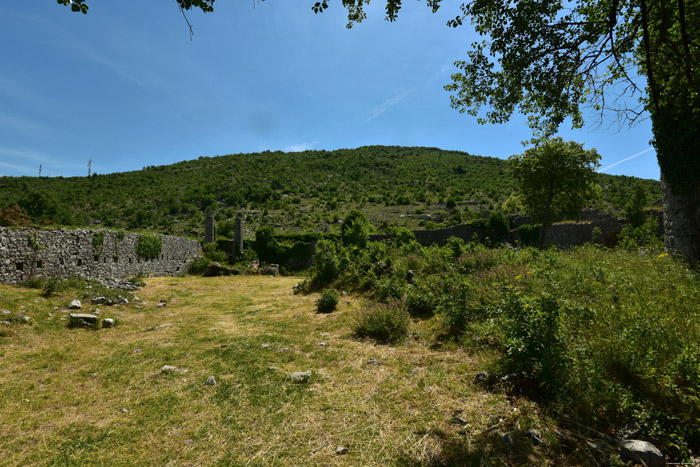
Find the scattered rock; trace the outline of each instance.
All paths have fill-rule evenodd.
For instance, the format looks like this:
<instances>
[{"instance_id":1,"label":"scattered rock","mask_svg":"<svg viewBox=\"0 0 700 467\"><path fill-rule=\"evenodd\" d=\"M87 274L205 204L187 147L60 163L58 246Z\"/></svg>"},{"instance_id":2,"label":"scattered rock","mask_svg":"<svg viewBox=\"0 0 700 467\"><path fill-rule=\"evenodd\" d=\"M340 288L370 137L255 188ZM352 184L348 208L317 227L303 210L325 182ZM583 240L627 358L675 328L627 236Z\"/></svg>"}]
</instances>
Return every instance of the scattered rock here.
<instances>
[{"instance_id":1,"label":"scattered rock","mask_svg":"<svg viewBox=\"0 0 700 467\"><path fill-rule=\"evenodd\" d=\"M69 316L69 327L89 327L96 328L99 322L99 318L93 314L79 313L71 313Z\"/></svg>"},{"instance_id":2,"label":"scattered rock","mask_svg":"<svg viewBox=\"0 0 700 467\"><path fill-rule=\"evenodd\" d=\"M166 306L166 302L161 302L157 304L157 307L164 307Z\"/></svg>"},{"instance_id":3,"label":"scattered rock","mask_svg":"<svg viewBox=\"0 0 700 467\"><path fill-rule=\"evenodd\" d=\"M271 346L271 344L269 344L265 343L261 345L261 348L266 349L266 348L270 348Z\"/></svg>"},{"instance_id":4,"label":"scattered rock","mask_svg":"<svg viewBox=\"0 0 700 467\"><path fill-rule=\"evenodd\" d=\"M501 433L500 436L501 441L505 448L509 450L512 450L514 446L514 443L510 434L506 433Z\"/></svg>"},{"instance_id":5,"label":"scattered rock","mask_svg":"<svg viewBox=\"0 0 700 467\"><path fill-rule=\"evenodd\" d=\"M336 449L336 455L344 455L348 453L349 451L348 447L344 446L338 446Z\"/></svg>"},{"instance_id":6,"label":"scattered rock","mask_svg":"<svg viewBox=\"0 0 700 467\"><path fill-rule=\"evenodd\" d=\"M271 264L269 267L265 267L260 269L260 273L261 275L265 275L273 277L279 275L279 265L275 264Z\"/></svg>"},{"instance_id":7,"label":"scattered rock","mask_svg":"<svg viewBox=\"0 0 700 467\"><path fill-rule=\"evenodd\" d=\"M277 371L279 370L279 367L275 366L267 366L268 370Z\"/></svg>"},{"instance_id":8,"label":"scattered rock","mask_svg":"<svg viewBox=\"0 0 700 467\"><path fill-rule=\"evenodd\" d=\"M30 317L26 315L22 314L19 319L23 322L26 323L28 323L30 321Z\"/></svg>"},{"instance_id":9,"label":"scattered rock","mask_svg":"<svg viewBox=\"0 0 700 467\"><path fill-rule=\"evenodd\" d=\"M100 309L94 309L92 313L99 316L101 313Z\"/></svg>"},{"instance_id":10,"label":"scattered rock","mask_svg":"<svg viewBox=\"0 0 700 467\"><path fill-rule=\"evenodd\" d=\"M81 309L82 307L80 300L76 299L72 301L71 301L68 306L69 309Z\"/></svg>"},{"instance_id":11,"label":"scattered rock","mask_svg":"<svg viewBox=\"0 0 700 467\"><path fill-rule=\"evenodd\" d=\"M468 421L461 416L461 415L463 411L461 410L455 410L452 415L452 419L451 420L452 422L463 426L468 424Z\"/></svg>"},{"instance_id":12,"label":"scattered rock","mask_svg":"<svg viewBox=\"0 0 700 467\"><path fill-rule=\"evenodd\" d=\"M91 302L96 305L111 305L111 304L110 300L106 297L102 296L97 296L99 297L92 298Z\"/></svg>"},{"instance_id":13,"label":"scattered rock","mask_svg":"<svg viewBox=\"0 0 700 467\"><path fill-rule=\"evenodd\" d=\"M152 332L153 331L166 327L172 326L174 324L172 323L163 323L165 324L158 325L151 328Z\"/></svg>"},{"instance_id":14,"label":"scattered rock","mask_svg":"<svg viewBox=\"0 0 700 467\"><path fill-rule=\"evenodd\" d=\"M125 408L121 408L120 411L120 413L129 413L129 410Z\"/></svg>"},{"instance_id":15,"label":"scattered rock","mask_svg":"<svg viewBox=\"0 0 700 467\"><path fill-rule=\"evenodd\" d=\"M0 315L9 315L12 313L8 310L0 310Z\"/></svg>"},{"instance_id":16,"label":"scattered rock","mask_svg":"<svg viewBox=\"0 0 700 467\"><path fill-rule=\"evenodd\" d=\"M489 373L485 371L482 371L475 375L473 382L476 385L483 384L487 382L489 378Z\"/></svg>"},{"instance_id":17,"label":"scattered rock","mask_svg":"<svg viewBox=\"0 0 700 467\"><path fill-rule=\"evenodd\" d=\"M180 370L179 368L174 366L168 365L164 365L161 370L162 373L179 372Z\"/></svg>"},{"instance_id":18,"label":"scattered rock","mask_svg":"<svg viewBox=\"0 0 700 467\"><path fill-rule=\"evenodd\" d=\"M214 376L209 376L205 382L205 385L210 386L214 386L217 384Z\"/></svg>"},{"instance_id":19,"label":"scattered rock","mask_svg":"<svg viewBox=\"0 0 700 467\"><path fill-rule=\"evenodd\" d=\"M279 349L278 348L278 352L283 353L281 352L286 352L290 350L288 347L283 347Z\"/></svg>"},{"instance_id":20,"label":"scattered rock","mask_svg":"<svg viewBox=\"0 0 700 467\"><path fill-rule=\"evenodd\" d=\"M665 458L661 452L652 444L648 442L640 440L626 440L621 443L620 447L622 455L636 462L640 462L649 467L660 467L666 465Z\"/></svg>"},{"instance_id":21,"label":"scattered rock","mask_svg":"<svg viewBox=\"0 0 700 467\"><path fill-rule=\"evenodd\" d=\"M137 348L133 350L133 353L141 353L142 351L142 349L141 348Z\"/></svg>"},{"instance_id":22,"label":"scattered rock","mask_svg":"<svg viewBox=\"0 0 700 467\"><path fill-rule=\"evenodd\" d=\"M320 342L318 345L318 346L323 348L327 347L327 344L324 342Z\"/></svg>"},{"instance_id":23,"label":"scattered rock","mask_svg":"<svg viewBox=\"0 0 700 467\"><path fill-rule=\"evenodd\" d=\"M377 359L373 357L366 362L367 365L375 364L377 365L381 365L383 363Z\"/></svg>"},{"instance_id":24,"label":"scattered rock","mask_svg":"<svg viewBox=\"0 0 700 467\"><path fill-rule=\"evenodd\" d=\"M614 451L611 445L605 441L600 439L596 439L594 440L587 440L586 443L591 452L596 460L600 464L605 464L607 460L609 460Z\"/></svg>"},{"instance_id":25,"label":"scattered rock","mask_svg":"<svg viewBox=\"0 0 700 467\"><path fill-rule=\"evenodd\" d=\"M129 300L127 298L120 295L119 295L112 301L116 304L128 304L129 302Z\"/></svg>"},{"instance_id":26,"label":"scattered rock","mask_svg":"<svg viewBox=\"0 0 700 467\"><path fill-rule=\"evenodd\" d=\"M299 372L295 372L290 375L290 379L295 383L304 383L309 381L311 375L311 371L309 370L310 371Z\"/></svg>"},{"instance_id":27,"label":"scattered rock","mask_svg":"<svg viewBox=\"0 0 700 467\"><path fill-rule=\"evenodd\" d=\"M0 325L1 324L9 326L11 325L11 322L9 321L0 321Z\"/></svg>"},{"instance_id":28,"label":"scattered rock","mask_svg":"<svg viewBox=\"0 0 700 467\"><path fill-rule=\"evenodd\" d=\"M532 444L536 446L539 445L543 444L544 440L543 436L540 430L533 428L529 428L526 433L528 438L532 441Z\"/></svg>"},{"instance_id":29,"label":"scattered rock","mask_svg":"<svg viewBox=\"0 0 700 467\"><path fill-rule=\"evenodd\" d=\"M115 320L111 318L107 318L102 321L102 328L104 329L109 328L113 328L115 324Z\"/></svg>"}]
</instances>

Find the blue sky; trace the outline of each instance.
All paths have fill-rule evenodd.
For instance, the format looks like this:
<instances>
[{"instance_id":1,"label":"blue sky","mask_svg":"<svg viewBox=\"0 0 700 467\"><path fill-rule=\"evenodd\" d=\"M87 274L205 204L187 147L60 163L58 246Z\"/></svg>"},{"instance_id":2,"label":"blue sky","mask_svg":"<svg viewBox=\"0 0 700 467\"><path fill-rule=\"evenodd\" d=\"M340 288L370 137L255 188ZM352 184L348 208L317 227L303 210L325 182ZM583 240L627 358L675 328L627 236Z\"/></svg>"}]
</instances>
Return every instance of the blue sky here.
<instances>
[{"instance_id":1,"label":"blue sky","mask_svg":"<svg viewBox=\"0 0 700 467\"><path fill-rule=\"evenodd\" d=\"M508 124L479 126L474 118L450 109L448 93L443 88L454 71L453 61L464 57L469 44L476 39L468 26L454 30L444 24L458 13L459 1L445 0L438 14L433 15L423 2L405 2L397 23L384 22L381 2L373 2L366 21L346 30L347 18L339 1L331 1L329 10L317 16L310 10L314 0L217 1L214 14L188 13L195 35L191 42L187 26L173 0L91 0L88 15L76 14L50 0L24 0L0 5L0 155L0 175L37 175L41 163L43 176L87 175L87 161L92 159L92 172L105 173L127 171L207 156L274 150L332 149L376 145L429 146L503 158L524 151L521 141L531 138L524 115L515 115ZM561 136L597 149L602 157L602 169L607 173L658 179L659 171L654 150L650 148L651 130L648 120L630 129L607 123L597 128L590 117L590 124L578 131L562 128Z\"/></svg>"}]
</instances>

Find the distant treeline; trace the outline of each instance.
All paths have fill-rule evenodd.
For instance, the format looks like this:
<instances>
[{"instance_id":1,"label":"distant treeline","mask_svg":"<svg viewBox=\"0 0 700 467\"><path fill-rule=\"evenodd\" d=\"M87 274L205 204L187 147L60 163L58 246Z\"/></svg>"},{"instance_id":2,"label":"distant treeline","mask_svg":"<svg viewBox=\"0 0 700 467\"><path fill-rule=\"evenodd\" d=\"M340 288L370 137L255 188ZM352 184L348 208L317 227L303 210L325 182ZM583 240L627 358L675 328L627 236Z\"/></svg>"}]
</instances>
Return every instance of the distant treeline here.
<instances>
[{"instance_id":1,"label":"distant treeline","mask_svg":"<svg viewBox=\"0 0 700 467\"><path fill-rule=\"evenodd\" d=\"M0 177L0 209L19 205L35 224L45 223L69 226L101 226L120 229L150 230L188 236L193 230L201 230L205 211L216 211L221 233L225 235L231 228L226 221L239 213L256 216L257 225L269 223L284 231L318 230L326 224L335 222L351 209L393 206L414 206L418 212L427 207L448 211L461 210L465 212L477 205L484 209L498 209L513 192L514 185L505 160L434 148L370 146L336 151L272 152L206 157L165 166L150 166L138 171L81 177ZM622 209L635 181L642 183L652 199L660 198L660 184L656 181L600 174L597 178L602 190L597 206L616 211ZM388 214L379 216L390 224L396 220Z\"/></svg>"}]
</instances>

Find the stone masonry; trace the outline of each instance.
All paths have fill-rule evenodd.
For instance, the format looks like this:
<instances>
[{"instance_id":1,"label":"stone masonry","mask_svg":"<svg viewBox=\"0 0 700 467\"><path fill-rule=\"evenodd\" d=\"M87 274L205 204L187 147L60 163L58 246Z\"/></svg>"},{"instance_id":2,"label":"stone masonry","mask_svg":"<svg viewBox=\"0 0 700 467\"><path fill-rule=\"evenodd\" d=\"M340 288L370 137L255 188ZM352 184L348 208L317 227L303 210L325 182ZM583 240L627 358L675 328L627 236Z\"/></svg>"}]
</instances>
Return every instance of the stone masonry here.
<instances>
[{"instance_id":1,"label":"stone masonry","mask_svg":"<svg viewBox=\"0 0 700 467\"><path fill-rule=\"evenodd\" d=\"M0 283L17 283L32 277L66 277L74 274L90 279L114 278L134 276L138 274L156 276L181 275L185 272L189 263L201 255L201 247L197 241L173 236L161 235L162 247L160 256L151 260L140 257L136 252L139 234L102 230L82 229L74 230L64 229L42 230L26 228L11 229L0 227ZM104 235L102 242L94 241L96 233L98 238Z\"/></svg>"}]
</instances>

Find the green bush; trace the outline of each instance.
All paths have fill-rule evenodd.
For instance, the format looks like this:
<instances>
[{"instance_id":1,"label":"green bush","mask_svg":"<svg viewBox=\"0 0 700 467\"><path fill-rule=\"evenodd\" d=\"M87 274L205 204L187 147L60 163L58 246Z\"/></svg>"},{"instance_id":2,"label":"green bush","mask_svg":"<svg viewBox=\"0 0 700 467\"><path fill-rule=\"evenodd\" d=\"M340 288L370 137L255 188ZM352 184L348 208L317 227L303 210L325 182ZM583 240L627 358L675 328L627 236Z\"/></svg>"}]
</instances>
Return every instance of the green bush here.
<instances>
[{"instance_id":1,"label":"green bush","mask_svg":"<svg viewBox=\"0 0 700 467\"><path fill-rule=\"evenodd\" d=\"M162 249L162 238L158 235L139 235L136 247L136 253L140 256L148 260L154 259L160 256Z\"/></svg>"},{"instance_id":2,"label":"green bush","mask_svg":"<svg viewBox=\"0 0 700 467\"><path fill-rule=\"evenodd\" d=\"M350 212L341 225L341 237L344 245L354 245L362 248L366 246L369 236L373 229L366 217L362 211L354 210Z\"/></svg>"},{"instance_id":3,"label":"green bush","mask_svg":"<svg viewBox=\"0 0 700 467\"><path fill-rule=\"evenodd\" d=\"M314 263L311 278L312 285L317 286L323 284L329 284L337 278L341 269L341 263L338 254L338 250L334 242L327 240L320 240L316 246L316 251L314 257Z\"/></svg>"},{"instance_id":4,"label":"green bush","mask_svg":"<svg viewBox=\"0 0 700 467\"><path fill-rule=\"evenodd\" d=\"M487 226L488 226L488 229L494 233L497 239L505 239L508 235L510 231L509 222L505 214L501 211L493 211L490 215Z\"/></svg>"},{"instance_id":5,"label":"green bush","mask_svg":"<svg viewBox=\"0 0 700 467\"><path fill-rule=\"evenodd\" d=\"M321 313L328 313L334 311L339 301L339 297L337 292L333 289L325 289L320 298L316 301L317 307L317 311Z\"/></svg>"},{"instance_id":6,"label":"green bush","mask_svg":"<svg viewBox=\"0 0 700 467\"><path fill-rule=\"evenodd\" d=\"M661 240L657 235L658 223L654 216L649 216L644 223L637 227L630 226L623 228L620 234L619 247L629 250L637 250L638 248L659 249L663 247Z\"/></svg>"},{"instance_id":7,"label":"green bush","mask_svg":"<svg viewBox=\"0 0 700 467\"><path fill-rule=\"evenodd\" d=\"M353 329L356 336L360 338L371 338L379 343L388 344L401 342L407 335L410 322L410 317L403 305L395 301L387 304L378 304L369 309L360 312L356 315Z\"/></svg>"},{"instance_id":8,"label":"green bush","mask_svg":"<svg viewBox=\"0 0 700 467\"><path fill-rule=\"evenodd\" d=\"M436 302L435 295L431 291L426 288L417 285L413 285L408 287L408 292L406 295L406 300L407 310L410 315L416 317L429 317L434 315Z\"/></svg>"},{"instance_id":9,"label":"green bush","mask_svg":"<svg viewBox=\"0 0 700 467\"><path fill-rule=\"evenodd\" d=\"M546 294L525 297L514 289L503 297L498 310L501 315L505 339L504 345L507 368L536 381L541 389L553 396L565 379L563 374L567 361L561 329L559 304L554 296Z\"/></svg>"},{"instance_id":10,"label":"green bush","mask_svg":"<svg viewBox=\"0 0 700 467\"><path fill-rule=\"evenodd\" d=\"M527 224L521 226L516 229L520 237L522 244L527 245L535 245L538 243L539 239L541 224Z\"/></svg>"}]
</instances>

